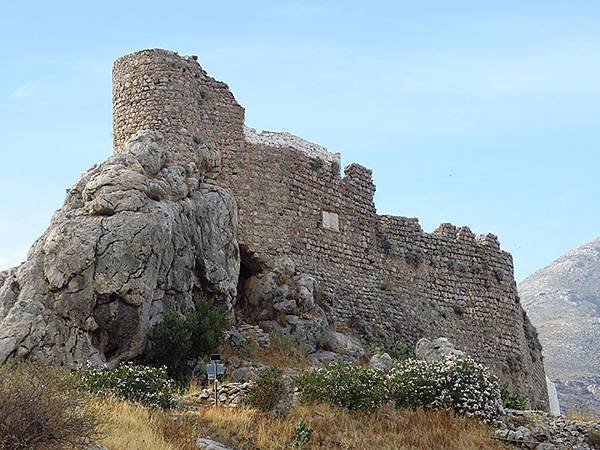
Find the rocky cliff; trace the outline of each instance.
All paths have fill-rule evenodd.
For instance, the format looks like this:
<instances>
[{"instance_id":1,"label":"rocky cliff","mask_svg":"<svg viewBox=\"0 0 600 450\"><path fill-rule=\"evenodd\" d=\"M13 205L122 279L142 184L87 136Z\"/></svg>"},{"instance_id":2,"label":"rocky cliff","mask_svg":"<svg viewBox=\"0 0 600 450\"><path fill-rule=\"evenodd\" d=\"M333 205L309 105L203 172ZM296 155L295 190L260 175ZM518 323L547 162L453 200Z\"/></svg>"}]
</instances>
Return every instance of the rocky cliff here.
<instances>
[{"instance_id":1,"label":"rocky cliff","mask_svg":"<svg viewBox=\"0 0 600 450\"><path fill-rule=\"evenodd\" d=\"M11 357L30 357L66 366L75 366L87 361L111 364L136 357L143 351L149 327L167 310L187 310L192 304L195 292L201 289L212 293L224 304L231 308L235 298L239 267L239 256L236 238L237 215L235 201L225 189L204 183L203 160L210 159L211 151L200 151L186 163L170 161L161 134L142 131L134 136L123 149L101 164L92 167L69 189L64 205L56 212L47 231L32 246L26 262L0 276L0 363Z\"/></svg>"},{"instance_id":2,"label":"rocky cliff","mask_svg":"<svg viewBox=\"0 0 600 450\"><path fill-rule=\"evenodd\" d=\"M518 287L523 304L537 329L544 349L546 369L551 378L562 380L557 385L562 406L578 403L588 403L592 406L600 409L600 327L600 238L596 238L566 254L521 282Z\"/></svg>"}]
</instances>

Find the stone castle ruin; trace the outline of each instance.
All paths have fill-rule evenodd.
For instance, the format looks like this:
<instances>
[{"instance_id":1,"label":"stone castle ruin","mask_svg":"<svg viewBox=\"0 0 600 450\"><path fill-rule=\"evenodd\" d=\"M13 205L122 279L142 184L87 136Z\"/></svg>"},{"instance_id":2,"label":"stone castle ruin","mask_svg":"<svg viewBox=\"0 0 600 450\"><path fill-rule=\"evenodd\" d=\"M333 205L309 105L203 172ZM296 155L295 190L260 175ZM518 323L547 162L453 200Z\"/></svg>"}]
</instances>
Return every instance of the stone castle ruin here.
<instances>
[{"instance_id":1,"label":"stone castle ruin","mask_svg":"<svg viewBox=\"0 0 600 450\"><path fill-rule=\"evenodd\" d=\"M86 223L102 223L97 239L78 239L86 249L87 241L101 242L116 217L156 211L168 218L167 225L156 224L142 265L117 287L109 287L97 263L92 274L84 275L89 260L103 258L121 244L110 245L104 252L92 251L75 276L53 275L54 285L44 287L47 298L76 290L77 286L68 286L80 275L92 285L88 309L78 317L76 336L93 335L79 351L79 359L129 357L134 353L121 350L124 341L142 344L144 333L162 310L189 305L194 290L199 286L226 298L240 320L259 324L264 328L310 334L311 327L327 326L357 335L365 344L390 346L401 339L413 345L422 337L450 336L454 344L491 368L503 380L525 392L537 408L547 409L547 395L541 348L534 330L521 306L514 279L511 255L501 250L497 238L491 234L475 236L469 228L443 224L431 233L424 232L416 219L378 214L374 202L375 187L370 170L355 163L345 167L341 175L340 155L288 133L258 132L244 125L244 108L238 104L227 85L208 76L194 57L184 57L166 50L145 50L117 59L113 71L114 155L105 163L111 166L90 169L69 193L72 209L53 218L84 215ZM26 276L22 266L0 279L0 360L38 348L47 336L25 346L32 336L15 338L7 333L7 310L18 304ZM132 172L146 184L138 207L120 207L129 188L114 192L114 181L95 181L99 171L122 174ZM128 315L137 303L146 324L132 330L114 320L120 307ZM48 235L36 243L25 266L31 271L49 272L43 263L35 264L35 255L48 257ZM198 204L208 217L221 209L227 213L206 224L197 216ZM153 236L170 243L168 257ZM218 231L237 226L237 232L226 238ZM205 232L195 237L194 223ZM177 255L187 261L182 269ZM117 252L113 264L122 264ZM185 279L186 269L195 275ZM189 257L190 249L201 256ZM65 336L60 345L73 338ZM148 170L156 159L156 169Z\"/></svg>"}]
</instances>

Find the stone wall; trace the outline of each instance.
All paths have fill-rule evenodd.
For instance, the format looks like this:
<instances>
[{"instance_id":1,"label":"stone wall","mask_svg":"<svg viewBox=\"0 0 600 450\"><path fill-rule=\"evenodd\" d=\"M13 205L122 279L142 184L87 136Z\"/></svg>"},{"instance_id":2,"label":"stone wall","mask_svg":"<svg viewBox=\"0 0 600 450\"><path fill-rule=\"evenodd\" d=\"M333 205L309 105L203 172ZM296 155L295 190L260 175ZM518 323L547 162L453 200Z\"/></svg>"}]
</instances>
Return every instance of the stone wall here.
<instances>
[{"instance_id":1,"label":"stone wall","mask_svg":"<svg viewBox=\"0 0 600 450\"><path fill-rule=\"evenodd\" d=\"M114 69L115 149L138 130L146 127L162 131L174 148L174 157L195 152L198 144L212 146L223 155L217 182L233 192L238 204L239 224L238 239L248 266L255 260L273 264L283 258L290 258L299 270L315 277L324 289L323 302L330 320L353 328L370 343L390 345L400 338L413 344L421 337L449 336L456 344L490 367L504 380L525 391L538 407L547 408L547 393L540 346L536 334L521 307L516 289L511 255L500 249L497 238L492 235L476 236L467 228L443 224L432 233L424 233L416 219L378 215L373 198L375 191L371 171L357 164L348 165L340 175L339 155L287 133L260 133L244 128L243 108L239 106L226 85L207 76L194 59L159 50L151 50L119 58Z\"/></svg>"}]
</instances>

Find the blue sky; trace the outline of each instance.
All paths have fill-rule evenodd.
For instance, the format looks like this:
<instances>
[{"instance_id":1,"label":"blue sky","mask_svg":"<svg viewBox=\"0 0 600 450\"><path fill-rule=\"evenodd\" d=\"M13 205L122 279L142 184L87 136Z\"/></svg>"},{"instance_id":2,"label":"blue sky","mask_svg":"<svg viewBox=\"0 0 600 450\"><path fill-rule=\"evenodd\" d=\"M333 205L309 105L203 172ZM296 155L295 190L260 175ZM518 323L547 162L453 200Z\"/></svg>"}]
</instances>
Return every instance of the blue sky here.
<instances>
[{"instance_id":1,"label":"blue sky","mask_svg":"<svg viewBox=\"0 0 600 450\"><path fill-rule=\"evenodd\" d=\"M116 57L139 49L159 47L196 55L209 74L227 82L246 111L246 124L259 129L286 130L342 153L343 163L358 162L374 170L377 187L376 202L380 212L419 217L426 232L443 222L469 226L477 233L498 233L503 248L513 253L518 280L540 268L568 250L600 234L600 151L600 2L594 1L369 1L312 1L68 2L6 1L0 4L0 45L2 57L0 88L1 173L0 178L0 270L18 262L47 225L54 210L62 204L66 188L91 164L104 160L111 152L111 64Z\"/></svg>"}]
</instances>

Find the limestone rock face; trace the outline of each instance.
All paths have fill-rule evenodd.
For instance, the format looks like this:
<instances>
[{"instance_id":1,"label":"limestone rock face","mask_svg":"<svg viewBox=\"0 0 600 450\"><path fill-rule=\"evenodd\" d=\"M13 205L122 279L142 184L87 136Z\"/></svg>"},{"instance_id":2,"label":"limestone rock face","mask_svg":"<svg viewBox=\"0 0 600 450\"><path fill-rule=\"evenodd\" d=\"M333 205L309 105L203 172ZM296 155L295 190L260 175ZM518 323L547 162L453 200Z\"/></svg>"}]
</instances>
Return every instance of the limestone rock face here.
<instances>
[{"instance_id":1,"label":"limestone rock face","mask_svg":"<svg viewBox=\"0 0 600 450\"><path fill-rule=\"evenodd\" d=\"M360 340L357 337L332 330L328 330L325 335L325 349L340 355L345 355L353 360L357 360L365 355L365 351Z\"/></svg>"},{"instance_id":2,"label":"limestone rock face","mask_svg":"<svg viewBox=\"0 0 600 450\"><path fill-rule=\"evenodd\" d=\"M257 321L264 330L278 332L292 335L301 343L307 346L310 351L314 350L317 346L319 338L328 330L329 324L324 311L320 305L321 299L321 294L318 284L315 279L305 274L297 272L291 263L279 267L265 270L248 278L244 284L244 317Z\"/></svg>"},{"instance_id":3,"label":"limestone rock face","mask_svg":"<svg viewBox=\"0 0 600 450\"><path fill-rule=\"evenodd\" d=\"M426 361L427 363L431 363L439 361L451 355L462 356L466 355L463 351L456 349L454 345L445 337L441 337L431 340L424 338L420 339L416 344L415 353L416 358Z\"/></svg>"},{"instance_id":4,"label":"limestone rock face","mask_svg":"<svg viewBox=\"0 0 600 450\"><path fill-rule=\"evenodd\" d=\"M167 310L182 311L192 307L195 294L200 290L208 291L230 309L234 305L239 267L239 251L236 239L237 216L235 200L226 190L204 182L204 171L195 163L169 162L161 134L143 131L135 135L120 152L85 172L68 192L64 205L56 212L47 231L33 245L25 263L0 276L0 363L10 358L34 358L71 367L87 361L112 364L138 356L143 351L149 329Z\"/></svg>"}]
</instances>

